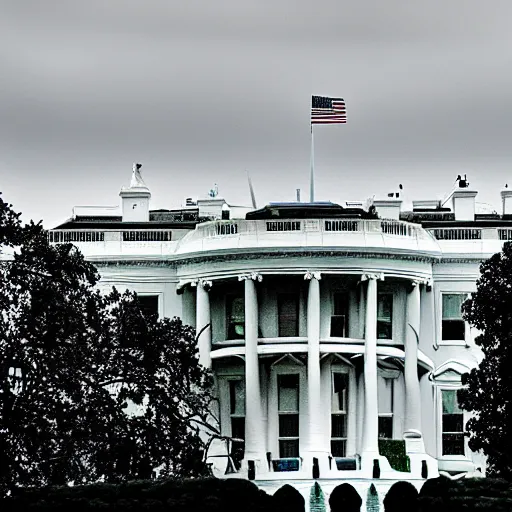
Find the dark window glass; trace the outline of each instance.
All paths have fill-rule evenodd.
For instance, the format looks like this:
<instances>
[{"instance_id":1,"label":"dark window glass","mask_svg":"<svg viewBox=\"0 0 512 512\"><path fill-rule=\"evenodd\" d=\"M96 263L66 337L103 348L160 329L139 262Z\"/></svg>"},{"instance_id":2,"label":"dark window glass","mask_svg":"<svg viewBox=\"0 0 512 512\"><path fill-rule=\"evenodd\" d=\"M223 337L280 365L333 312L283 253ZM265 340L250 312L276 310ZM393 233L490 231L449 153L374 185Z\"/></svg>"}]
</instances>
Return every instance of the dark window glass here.
<instances>
[{"instance_id":1,"label":"dark window glass","mask_svg":"<svg viewBox=\"0 0 512 512\"><path fill-rule=\"evenodd\" d=\"M137 295L137 299L141 310L144 315L149 315L154 314L158 315L159 303L159 299L158 295Z\"/></svg>"},{"instance_id":2,"label":"dark window glass","mask_svg":"<svg viewBox=\"0 0 512 512\"><path fill-rule=\"evenodd\" d=\"M461 309L463 302L467 299L467 294L442 294L442 340L465 340L465 323L462 317L462 313Z\"/></svg>"},{"instance_id":3,"label":"dark window glass","mask_svg":"<svg viewBox=\"0 0 512 512\"><path fill-rule=\"evenodd\" d=\"M241 440L245 439L245 418L243 417L232 417L231 420L231 430L232 428L231 436L234 438L241 439Z\"/></svg>"},{"instance_id":4,"label":"dark window glass","mask_svg":"<svg viewBox=\"0 0 512 512\"><path fill-rule=\"evenodd\" d=\"M346 419L346 414L333 414L331 417L331 436L334 438L344 438L347 436Z\"/></svg>"},{"instance_id":5,"label":"dark window glass","mask_svg":"<svg viewBox=\"0 0 512 512\"><path fill-rule=\"evenodd\" d=\"M392 316L393 295L389 293L378 294L377 311L377 339L392 339Z\"/></svg>"},{"instance_id":6,"label":"dark window glass","mask_svg":"<svg viewBox=\"0 0 512 512\"><path fill-rule=\"evenodd\" d=\"M227 331L227 339L243 339L245 336L245 312L244 297L228 296L226 300L226 309L227 313L226 317Z\"/></svg>"},{"instance_id":7,"label":"dark window glass","mask_svg":"<svg viewBox=\"0 0 512 512\"><path fill-rule=\"evenodd\" d=\"M331 328L330 335L334 337L348 337L348 296L344 293L335 293L333 296L333 313L331 317Z\"/></svg>"},{"instance_id":8,"label":"dark window glass","mask_svg":"<svg viewBox=\"0 0 512 512\"><path fill-rule=\"evenodd\" d=\"M442 451L443 455L464 455L464 434L443 434Z\"/></svg>"},{"instance_id":9,"label":"dark window glass","mask_svg":"<svg viewBox=\"0 0 512 512\"><path fill-rule=\"evenodd\" d=\"M337 457L345 457L346 455L346 440L332 440L331 443L331 452L332 456Z\"/></svg>"},{"instance_id":10,"label":"dark window glass","mask_svg":"<svg viewBox=\"0 0 512 512\"><path fill-rule=\"evenodd\" d=\"M281 414L279 417L279 437L298 437L299 433L299 414Z\"/></svg>"},{"instance_id":11,"label":"dark window glass","mask_svg":"<svg viewBox=\"0 0 512 512\"><path fill-rule=\"evenodd\" d=\"M280 440L279 443L280 458L293 457L299 457L299 439L293 440Z\"/></svg>"},{"instance_id":12,"label":"dark window glass","mask_svg":"<svg viewBox=\"0 0 512 512\"><path fill-rule=\"evenodd\" d=\"M278 297L278 333L279 337L294 337L298 336L298 323L299 299L298 294L289 293L291 294L280 294Z\"/></svg>"},{"instance_id":13,"label":"dark window glass","mask_svg":"<svg viewBox=\"0 0 512 512\"><path fill-rule=\"evenodd\" d=\"M393 420L392 416L379 416L378 420L378 424L379 438L388 439L393 439Z\"/></svg>"}]
</instances>

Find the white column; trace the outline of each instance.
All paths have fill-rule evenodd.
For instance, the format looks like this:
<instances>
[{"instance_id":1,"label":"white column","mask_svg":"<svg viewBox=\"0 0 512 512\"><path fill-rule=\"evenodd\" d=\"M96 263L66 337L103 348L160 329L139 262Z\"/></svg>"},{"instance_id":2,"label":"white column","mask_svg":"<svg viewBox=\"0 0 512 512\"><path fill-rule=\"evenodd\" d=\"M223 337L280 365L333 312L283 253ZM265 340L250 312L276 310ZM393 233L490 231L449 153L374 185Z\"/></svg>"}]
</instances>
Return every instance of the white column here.
<instances>
[{"instance_id":1,"label":"white column","mask_svg":"<svg viewBox=\"0 0 512 512\"><path fill-rule=\"evenodd\" d=\"M211 318L209 294L208 292L212 285L212 282L201 279L195 283L197 291L196 294L196 334L198 337L199 361L204 367L211 368Z\"/></svg>"},{"instance_id":2,"label":"white column","mask_svg":"<svg viewBox=\"0 0 512 512\"><path fill-rule=\"evenodd\" d=\"M413 281L412 288L407 297L406 320L405 353L404 378L405 380L405 415L404 430L406 431L412 429L421 431L421 402L419 381L417 370L419 334L420 332L420 288L419 283Z\"/></svg>"},{"instance_id":3,"label":"white column","mask_svg":"<svg viewBox=\"0 0 512 512\"><path fill-rule=\"evenodd\" d=\"M322 406L321 397L320 366L320 290L319 281L321 277L319 272L307 272L304 277L309 281L309 286L307 308L308 363L307 369L308 407L308 441L306 445L308 449L306 465L312 464L312 457L317 457L321 456L327 462L327 453L325 449L326 439L326 429L322 420L325 416Z\"/></svg>"},{"instance_id":4,"label":"white column","mask_svg":"<svg viewBox=\"0 0 512 512\"><path fill-rule=\"evenodd\" d=\"M259 359L257 350L258 342L258 306L255 280L262 281L261 275L252 272L252 274L240 276L239 280L245 280L245 382L246 398L245 421L245 461L250 460L256 461L256 472L263 470L266 466L265 451L265 425L262 411L260 382Z\"/></svg>"},{"instance_id":5,"label":"white column","mask_svg":"<svg viewBox=\"0 0 512 512\"><path fill-rule=\"evenodd\" d=\"M376 354L377 334L377 275L369 274L362 277L367 281L366 306L365 339L364 370L364 385L365 389L364 414L362 445L362 456L364 465L366 460L370 462L379 455L378 448L378 406L377 383L377 358Z\"/></svg>"}]
</instances>

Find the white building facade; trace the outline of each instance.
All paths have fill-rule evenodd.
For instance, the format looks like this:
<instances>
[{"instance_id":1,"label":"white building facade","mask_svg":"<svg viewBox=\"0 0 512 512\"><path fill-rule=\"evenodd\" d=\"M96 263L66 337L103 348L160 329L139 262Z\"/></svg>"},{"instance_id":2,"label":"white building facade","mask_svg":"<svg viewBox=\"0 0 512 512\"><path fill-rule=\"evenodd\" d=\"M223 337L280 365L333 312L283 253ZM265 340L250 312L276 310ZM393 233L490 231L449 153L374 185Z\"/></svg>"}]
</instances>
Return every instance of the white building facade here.
<instances>
[{"instance_id":1,"label":"white building facade","mask_svg":"<svg viewBox=\"0 0 512 512\"><path fill-rule=\"evenodd\" d=\"M479 214L474 192L465 187L455 188L443 205L437 201L415 201L411 212L400 211L401 201L395 198L374 202L379 218L360 208L345 208L329 203L297 203L273 204L255 212L231 206L216 196L177 210L150 211L150 193L135 167L130 188L121 190L122 215L92 208L76 209L73 218L49 233L51 242L73 241L101 273L100 287L135 290L161 316L177 316L197 329L200 363L212 369L219 402L215 414L221 436L211 444L209 462L215 475L248 477L271 492L287 482L308 493L313 478L320 480L327 494L341 481L351 481L360 490L371 480L388 487L395 480L410 480L419 487L426 477L484 474L485 458L470 451L463 431L469 415L458 407L456 394L463 373L478 365L482 355L474 342L476 333L461 319L461 304L476 287L480 262L500 250L504 241L512 238L512 223L507 216L512 210L512 192L502 191L503 211L499 214ZM382 451L386 440L404 440L411 471L395 471Z\"/></svg>"}]
</instances>

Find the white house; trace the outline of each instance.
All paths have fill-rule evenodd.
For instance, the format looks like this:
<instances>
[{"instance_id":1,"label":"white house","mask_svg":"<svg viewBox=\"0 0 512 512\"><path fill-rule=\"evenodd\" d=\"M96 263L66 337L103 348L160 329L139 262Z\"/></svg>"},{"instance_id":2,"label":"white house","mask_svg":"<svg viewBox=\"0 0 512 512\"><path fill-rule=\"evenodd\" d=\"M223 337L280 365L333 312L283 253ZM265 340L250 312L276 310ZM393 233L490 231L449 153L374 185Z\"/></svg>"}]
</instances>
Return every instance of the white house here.
<instances>
[{"instance_id":1,"label":"white house","mask_svg":"<svg viewBox=\"0 0 512 512\"><path fill-rule=\"evenodd\" d=\"M484 474L485 458L470 451L463 433L468 416L457 405L456 391L461 385L461 375L477 365L482 355L474 343L475 332L461 318L460 305L475 288L479 263L501 249L503 241L512 239L512 190L501 191L502 213L479 213L476 194L463 179L444 202L433 200L413 201L412 211L402 211L399 194L374 202L379 218L359 205L324 203L275 203L258 210L231 206L213 190L209 199L187 200L187 206L174 210L150 210L150 192L135 165L130 187L121 189L121 209L76 207L71 219L48 233L52 243L71 241L101 270L101 286L135 289L147 306L156 309L161 316L178 316L197 329L201 364L212 368L219 400L218 416L221 434L236 441L215 440L212 444L209 460L216 475L248 477L271 492L287 481L306 495L314 476L327 494L341 481L351 481L362 494L371 480L386 488L395 480L410 480L419 487L427 476ZM411 472L395 472L379 449L381 439L404 440ZM226 453L243 455L240 467Z\"/></svg>"}]
</instances>

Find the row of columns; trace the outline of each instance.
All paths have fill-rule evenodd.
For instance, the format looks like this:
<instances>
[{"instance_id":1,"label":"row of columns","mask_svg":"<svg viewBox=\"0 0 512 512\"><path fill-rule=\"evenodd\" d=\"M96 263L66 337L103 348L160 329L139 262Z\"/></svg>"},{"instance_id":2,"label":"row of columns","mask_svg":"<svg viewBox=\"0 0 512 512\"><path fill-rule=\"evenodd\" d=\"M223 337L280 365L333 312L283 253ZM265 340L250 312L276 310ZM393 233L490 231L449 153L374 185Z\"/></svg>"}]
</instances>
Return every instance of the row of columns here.
<instances>
[{"instance_id":1,"label":"row of columns","mask_svg":"<svg viewBox=\"0 0 512 512\"><path fill-rule=\"evenodd\" d=\"M239 280L244 282L245 308L245 379L246 398L245 426L245 460L266 461L265 427L261 404L259 361L257 348L258 340L258 306L256 281L262 281L262 275L255 273L239 276ZM378 438L377 346L377 280L384 278L379 274L364 274L361 281L366 283L366 295L361 287L361 303L364 307L364 326L361 321L361 330L364 329L365 348L364 357L364 397L361 452L363 469L379 457ZM307 367L308 409L307 452L302 455L305 461L315 458L326 461L324 416L321 405L320 356L320 272L307 272L304 277L309 283L307 310L308 360ZM419 382L417 372L419 331L420 325L420 298L419 283L413 281L407 297L404 375L405 385L405 430L421 430L421 403ZM198 335L199 362L206 367L211 367L211 318L208 292L212 283L206 280L200 280L193 284L197 287L196 304L196 327Z\"/></svg>"}]
</instances>

